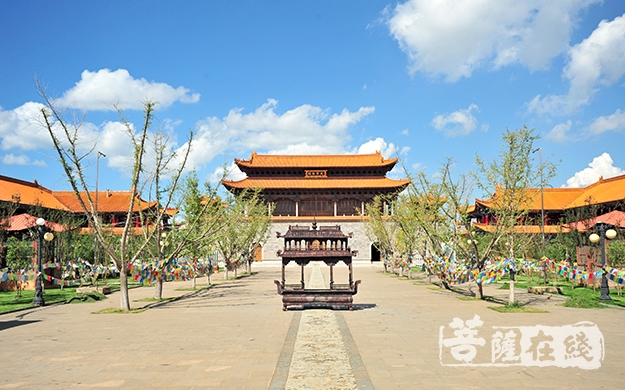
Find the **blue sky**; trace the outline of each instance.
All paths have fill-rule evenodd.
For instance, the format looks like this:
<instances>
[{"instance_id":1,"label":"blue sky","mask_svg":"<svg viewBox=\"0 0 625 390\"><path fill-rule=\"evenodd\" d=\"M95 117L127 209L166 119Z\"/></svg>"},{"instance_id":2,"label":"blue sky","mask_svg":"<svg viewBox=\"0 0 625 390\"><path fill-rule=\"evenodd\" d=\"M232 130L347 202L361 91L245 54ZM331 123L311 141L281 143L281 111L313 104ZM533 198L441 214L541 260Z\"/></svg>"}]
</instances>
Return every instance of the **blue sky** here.
<instances>
[{"instance_id":1,"label":"blue sky","mask_svg":"<svg viewBox=\"0 0 625 390\"><path fill-rule=\"evenodd\" d=\"M100 160L99 189L128 189L128 141L120 131L119 117L112 107L119 104L131 122L140 125L142 100L149 98L160 103L155 124L173 135L173 148L181 147L190 128L198 133L190 162L204 180L214 178L224 164L231 165L234 158L248 158L252 152L288 154L369 153L379 150L387 157L399 157L409 169L434 173L446 157L455 158L457 174L473 170L475 154L492 161L501 147L501 131L528 126L542 137L535 146L542 148L544 158L560 163L551 187L589 185L601 175L608 178L625 172L625 4L622 0L516 1L493 0L473 1L234 1L169 1L0 1L0 174L38 183L55 190L69 188L46 133L37 125L36 114L41 102L33 81L35 73L61 105L85 112L85 150L92 146L108 156ZM95 153L87 158L89 178L95 183Z\"/></svg>"}]
</instances>

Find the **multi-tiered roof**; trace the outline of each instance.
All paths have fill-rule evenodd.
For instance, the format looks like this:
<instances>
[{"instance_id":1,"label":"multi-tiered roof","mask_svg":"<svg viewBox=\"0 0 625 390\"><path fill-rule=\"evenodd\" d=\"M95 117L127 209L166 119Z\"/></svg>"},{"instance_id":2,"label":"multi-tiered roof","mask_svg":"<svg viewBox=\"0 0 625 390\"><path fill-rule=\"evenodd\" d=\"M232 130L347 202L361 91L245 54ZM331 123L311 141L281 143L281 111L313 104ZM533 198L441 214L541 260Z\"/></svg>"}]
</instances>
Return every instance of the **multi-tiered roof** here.
<instances>
[{"instance_id":1,"label":"multi-tiered roof","mask_svg":"<svg viewBox=\"0 0 625 390\"><path fill-rule=\"evenodd\" d=\"M224 186L234 194L247 189L261 189L266 201L276 203L275 215L313 215L353 214L355 209L360 210L361 203L371 201L375 195L396 193L404 189L409 183L408 179L394 180L385 176L397 164L397 158L386 159L377 151L376 154L340 155L264 155L253 153L249 160L235 159L237 165L248 177L238 181L223 181Z\"/></svg>"}]
</instances>

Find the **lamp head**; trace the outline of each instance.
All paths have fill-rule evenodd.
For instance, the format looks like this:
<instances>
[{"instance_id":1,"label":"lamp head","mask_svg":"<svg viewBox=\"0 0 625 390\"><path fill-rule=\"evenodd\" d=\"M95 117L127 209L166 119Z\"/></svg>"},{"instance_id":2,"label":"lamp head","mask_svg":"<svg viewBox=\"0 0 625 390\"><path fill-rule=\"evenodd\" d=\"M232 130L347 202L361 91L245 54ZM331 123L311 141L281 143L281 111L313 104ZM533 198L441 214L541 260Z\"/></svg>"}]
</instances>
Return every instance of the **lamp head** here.
<instances>
[{"instance_id":1,"label":"lamp head","mask_svg":"<svg viewBox=\"0 0 625 390\"><path fill-rule=\"evenodd\" d=\"M39 226L44 226L46 221L42 218L38 218L36 221L36 224Z\"/></svg>"},{"instance_id":2,"label":"lamp head","mask_svg":"<svg viewBox=\"0 0 625 390\"><path fill-rule=\"evenodd\" d=\"M614 229L608 229L605 233L606 237L609 239L614 239L616 237L617 233Z\"/></svg>"},{"instance_id":3,"label":"lamp head","mask_svg":"<svg viewBox=\"0 0 625 390\"><path fill-rule=\"evenodd\" d=\"M49 232L46 232L43 237L45 241L47 241L49 242L53 240L54 238L54 237L53 233Z\"/></svg>"},{"instance_id":4,"label":"lamp head","mask_svg":"<svg viewBox=\"0 0 625 390\"><path fill-rule=\"evenodd\" d=\"M593 233L589 236L589 240L593 243L595 243L599 242L600 238L598 234L594 233Z\"/></svg>"}]
</instances>

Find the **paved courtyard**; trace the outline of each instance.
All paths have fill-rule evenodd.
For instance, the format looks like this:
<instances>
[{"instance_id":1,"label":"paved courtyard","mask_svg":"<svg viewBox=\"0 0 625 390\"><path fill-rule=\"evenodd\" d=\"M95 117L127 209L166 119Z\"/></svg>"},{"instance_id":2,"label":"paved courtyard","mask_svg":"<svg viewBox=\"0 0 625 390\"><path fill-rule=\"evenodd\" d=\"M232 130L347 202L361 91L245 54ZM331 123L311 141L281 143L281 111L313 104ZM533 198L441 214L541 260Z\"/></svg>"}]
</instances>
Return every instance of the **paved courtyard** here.
<instances>
[{"instance_id":1,"label":"paved courtyard","mask_svg":"<svg viewBox=\"0 0 625 390\"><path fill-rule=\"evenodd\" d=\"M273 280L281 278L278 264L255 264L254 275L195 292L175 290L190 286L190 282L166 283L164 297L182 297L172 302L155 304L133 301L133 307L152 305L149 310L135 314L91 314L99 310L120 305L117 292L103 302L49 306L0 316L0 389L122 388L127 389L353 389L499 389L506 388L583 389L621 389L625 380L625 309L571 309L560 306L561 300L544 297L533 303L550 312L539 314L504 314L488 309L493 303L457 299L457 295L409 280L401 280L382 273L381 265L362 262L354 267L355 278L362 280L354 311L319 309L282 311L281 297L277 294ZM597 369L569 368L502 364L495 367L490 359L495 330L573 325L583 321L595 323L603 337L603 345L587 344L587 349L566 349L570 355L589 359L602 348L604 353ZM459 361L447 346L439 347L440 334L447 338L454 333L450 325L456 317L463 321L474 319L476 314L483 323L472 328L484 341L482 345L475 344L476 358ZM327 267L306 267L309 283L328 283ZM130 290L132 301L153 295L151 287ZM534 351L549 363L548 342ZM299 269L289 267L287 277L293 283L299 281ZM336 283L344 283L345 269L338 269ZM473 333L466 327L465 337ZM487 295L502 292L487 290ZM520 299L537 298L521 295ZM470 354L470 346L463 351Z\"/></svg>"}]
</instances>

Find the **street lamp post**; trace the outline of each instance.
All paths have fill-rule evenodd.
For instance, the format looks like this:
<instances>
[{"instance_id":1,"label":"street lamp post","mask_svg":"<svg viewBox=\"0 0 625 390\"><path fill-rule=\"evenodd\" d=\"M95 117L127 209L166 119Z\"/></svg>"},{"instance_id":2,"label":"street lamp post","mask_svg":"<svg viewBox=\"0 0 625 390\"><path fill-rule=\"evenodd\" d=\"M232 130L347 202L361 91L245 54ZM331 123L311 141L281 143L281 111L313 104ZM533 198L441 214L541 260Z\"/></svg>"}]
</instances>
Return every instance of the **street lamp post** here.
<instances>
[{"instance_id":1,"label":"street lamp post","mask_svg":"<svg viewBox=\"0 0 625 390\"><path fill-rule=\"evenodd\" d=\"M544 258L545 252L545 219L544 194L543 171L542 152L542 148L533 149L532 153L539 152L539 159L540 179L541 201L541 243L542 255Z\"/></svg>"},{"instance_id":2,"label":"street lamp post","mask_svg":"<svg viewBox=\"0 0 625 390\"><path fill-rule=\"evenodd\" d=\"M36 220L37 228L37 275L35 291L35 295L32 304L36 306L44 306L45 302L43 296L43 286L42 263L42 245L44 240L50 242L54 237L51 232L46 232L45 223L46 222L43 218L39 218Z\"/></svg>"},{"instance_id":3,"label":"street lamp post","mask_svg":"<svg viewBox=\"0 0 625 390\"><path fill-rule=\"evenodd\" d=\"M599 234L593 233L589 236L589 240L593 243L600 242L601 252L602 271L601 290L601 295L599 299L603 301L607 301L611 300L606 272L606 261L605 238L612 239L616 237L616 231L612 229L605 229L608 225L600 221L599 220L596 224Z\"/></svg>"},{"instance_id":4,"label":"street lamp post","mask_svg":"<svg viewBox=\"0 0 625 390\"><path fill-rule=\"evenodd\" d=\"M99 160L101 156L106 157L107 156L103 153L98 150L96 160L96 170L95 193L95 207L94 205L95 212L95 216L94 225L98 223L99 223L98 204L98 193L99 195L98 189L99 167ZM97 264L98 256L98 249L97 236L95 232L96 228L94 227L94 265Z\"/></svg>"}]
</instances>

